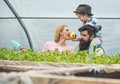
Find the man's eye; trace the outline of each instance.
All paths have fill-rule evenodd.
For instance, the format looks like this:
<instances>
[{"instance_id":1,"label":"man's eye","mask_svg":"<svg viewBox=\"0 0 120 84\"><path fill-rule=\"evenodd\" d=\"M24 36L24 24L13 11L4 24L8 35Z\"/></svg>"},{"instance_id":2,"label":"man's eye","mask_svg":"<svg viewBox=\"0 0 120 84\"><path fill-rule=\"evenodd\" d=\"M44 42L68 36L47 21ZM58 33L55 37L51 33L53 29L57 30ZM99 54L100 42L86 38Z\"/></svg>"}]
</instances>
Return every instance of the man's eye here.
<instances>
[{"instance_id":1,"label":"man's eye","mask_svg":"<svg viewBox=\"0 0 120 84\"><path fill-rule=\"evenodd\" d=\"M86 36L88 35L82 34L80 35L82 36Z\"/></svg>"}]
</instances>

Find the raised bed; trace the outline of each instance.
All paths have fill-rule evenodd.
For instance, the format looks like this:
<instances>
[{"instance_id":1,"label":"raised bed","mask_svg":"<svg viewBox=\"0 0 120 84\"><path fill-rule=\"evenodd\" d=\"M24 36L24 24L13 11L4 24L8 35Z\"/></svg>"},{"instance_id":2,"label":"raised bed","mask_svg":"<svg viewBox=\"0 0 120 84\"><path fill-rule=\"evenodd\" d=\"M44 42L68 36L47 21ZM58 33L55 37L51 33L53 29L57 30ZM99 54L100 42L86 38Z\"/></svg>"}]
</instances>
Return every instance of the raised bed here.
<instances>
[{"instance_id":1,"label":"raised bed","mask_svg":"<svg viewBox=\"0 0 120 84\"><path fill-rule=\"evenodd\" d=\"M24 83L25 84L60 84L120 84L120 64L106 65L87 64L77 64L71 63L73 64L67 63L47 63L41 62L43 63L37 62L30 62L12 61L7 61L1 60L0 63L0 83L5 82L6 82L6 84L14 83L17 84L21 84L20 82Z\"/></svg>"}]
</instances>

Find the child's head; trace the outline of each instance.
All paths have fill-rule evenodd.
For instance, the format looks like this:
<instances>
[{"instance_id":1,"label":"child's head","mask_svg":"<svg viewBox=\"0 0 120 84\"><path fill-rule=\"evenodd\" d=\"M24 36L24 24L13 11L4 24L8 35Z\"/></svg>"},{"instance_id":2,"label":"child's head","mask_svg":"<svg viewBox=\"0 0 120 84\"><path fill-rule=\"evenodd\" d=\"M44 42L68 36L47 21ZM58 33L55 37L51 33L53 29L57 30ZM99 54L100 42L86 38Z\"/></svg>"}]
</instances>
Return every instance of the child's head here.
<instances>
[{"instance_id":1,"label":"child's head","mask_svg":"<svg viewBox=\"0 0 120 84\"><path fill-rule=\"evenodd\" d=\"M81 4L75 9L77 10L73 12L76 13L76 14L82 22L83 22L87 21L89 17L93 15L91 12L91 8L92 10L91 6L90 6L86 4Z\"/></svg>"}]
</instances>

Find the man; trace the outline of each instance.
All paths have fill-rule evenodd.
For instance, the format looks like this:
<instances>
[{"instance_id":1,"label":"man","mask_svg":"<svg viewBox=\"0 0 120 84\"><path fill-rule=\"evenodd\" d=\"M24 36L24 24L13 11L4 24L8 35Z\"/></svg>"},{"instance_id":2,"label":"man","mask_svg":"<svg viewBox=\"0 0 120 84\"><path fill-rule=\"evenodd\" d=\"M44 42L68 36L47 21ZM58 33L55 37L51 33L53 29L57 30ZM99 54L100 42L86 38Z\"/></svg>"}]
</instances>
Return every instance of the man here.
<instances>
[{"instance_id":1,"label":"man","mask_svg":"<svg viewBox=\"0 0 120 84\"><path fill-rule=\"evenodd\" d=\"M80 32L80 40L79 47L78 51L81 51L86 50L88 54L92 54L93 52L97 52L98 54L99 55L104 54L104 51L102 47L102 41L96 36L96 32L97 32L96 28L93 27L95 26L87 25L83 25L82 27L77 30Z\"/></svg>"}]
</instances>

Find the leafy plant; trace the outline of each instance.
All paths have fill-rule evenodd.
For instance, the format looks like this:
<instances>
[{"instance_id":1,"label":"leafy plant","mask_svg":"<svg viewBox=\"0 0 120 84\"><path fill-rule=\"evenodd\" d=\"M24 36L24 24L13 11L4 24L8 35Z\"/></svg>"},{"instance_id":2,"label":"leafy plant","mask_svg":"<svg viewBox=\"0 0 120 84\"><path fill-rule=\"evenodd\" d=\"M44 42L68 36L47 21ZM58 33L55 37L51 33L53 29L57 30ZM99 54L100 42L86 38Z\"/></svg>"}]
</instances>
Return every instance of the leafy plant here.
<instances>
[{"instance_id":1,"label":"leafy plant","mask_svg":"<svg viewBox=\"0 0 120 84\"><path fill-rule=\"evenodd\" d=\"M120 53L118 53L115 55L110 55L112 56L106 55L96 56L96 54L95 53L91 54L88 54L84 51L77 53L73 52L75 53L71 53L70 51L67 51L59 53L58 51L44 52L32 52L32 50L28 49L28 50L24 52L20 51L14 49L10 50L6 48L0 48L0 60L9 60L24 61L39 62L57 62L72 63L78 63L93 64L116 64L120 63Z\"/></svg>"}]
</instances>

